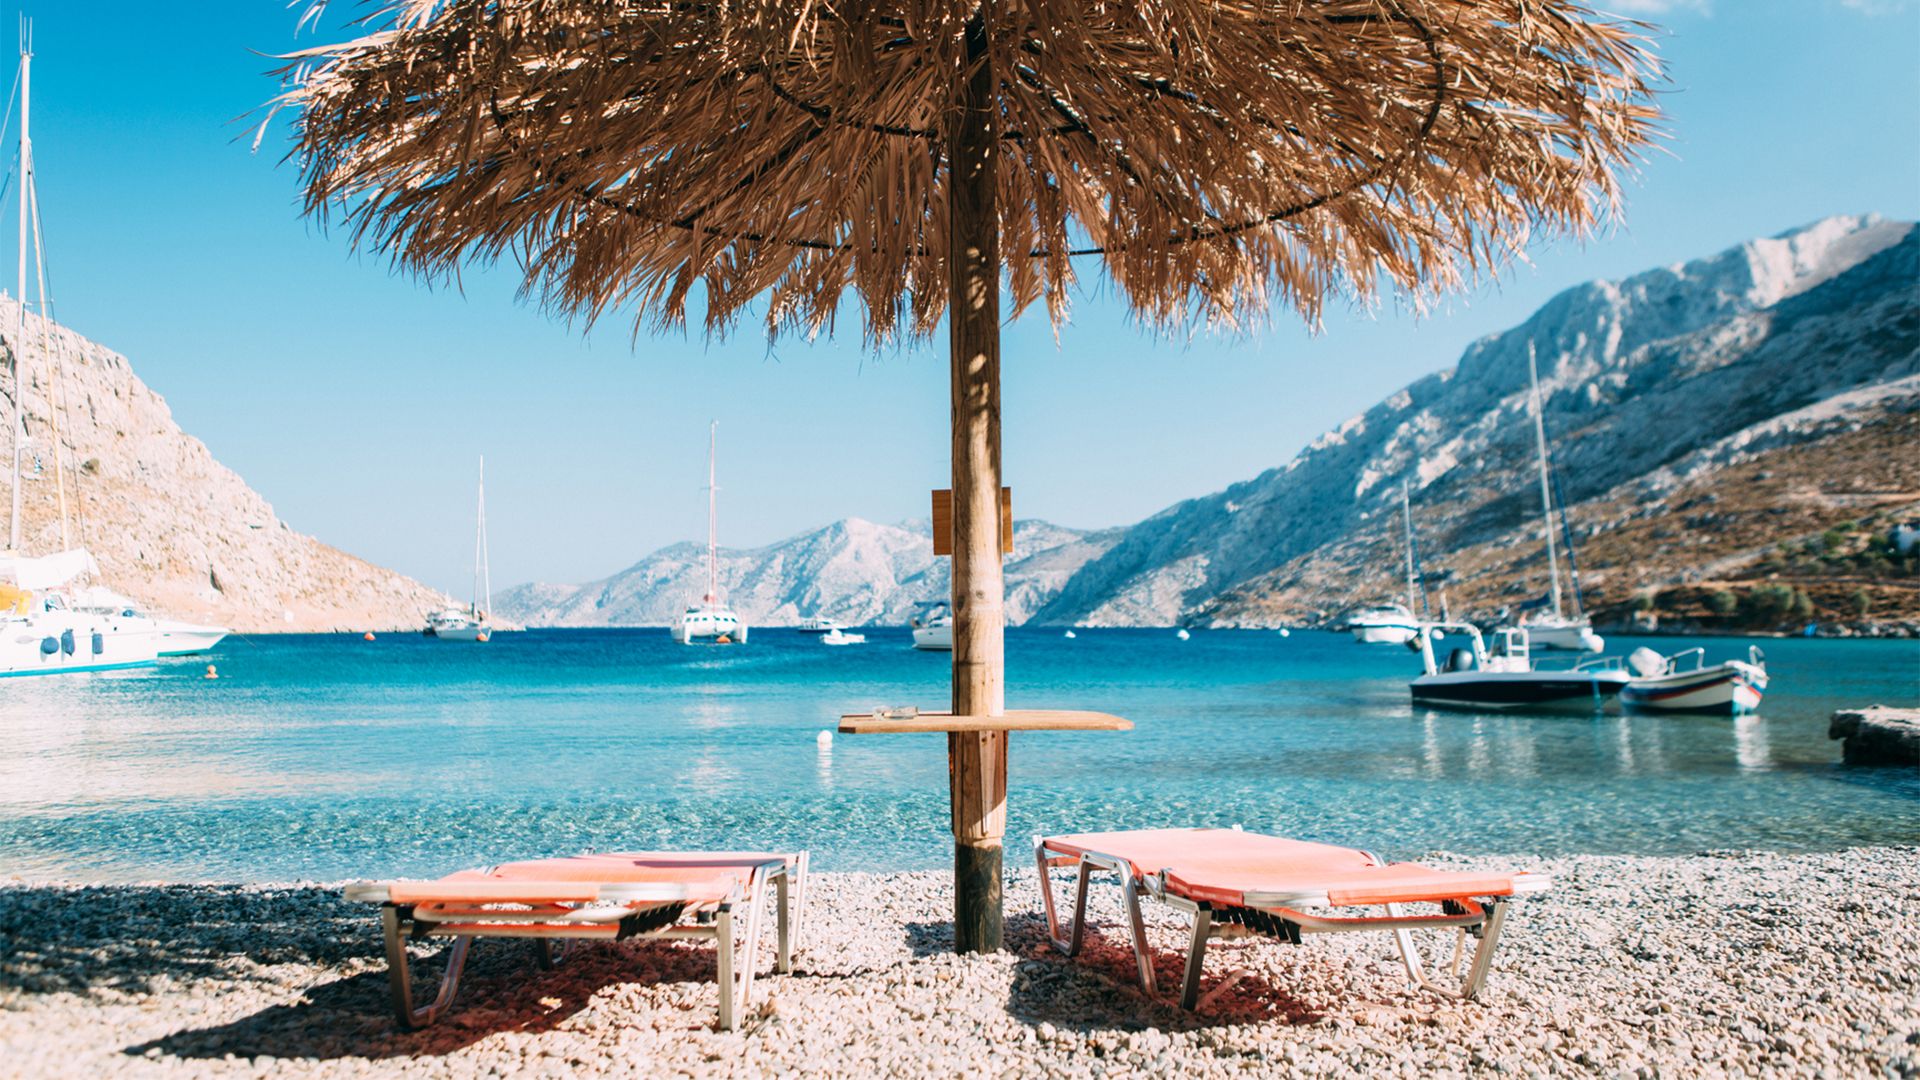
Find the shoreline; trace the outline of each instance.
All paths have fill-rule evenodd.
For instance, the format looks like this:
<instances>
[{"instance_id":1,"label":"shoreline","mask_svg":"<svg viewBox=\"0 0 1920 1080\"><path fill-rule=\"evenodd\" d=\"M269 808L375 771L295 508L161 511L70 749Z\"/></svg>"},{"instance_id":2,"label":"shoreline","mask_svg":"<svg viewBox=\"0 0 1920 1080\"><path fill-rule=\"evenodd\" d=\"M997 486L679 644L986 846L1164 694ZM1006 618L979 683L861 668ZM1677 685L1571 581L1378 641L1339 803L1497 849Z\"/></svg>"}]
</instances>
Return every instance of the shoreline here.
<instances>
[{"instance_id":1,"label":"shoreline","mask_svg":"<svg viewBox=\"0 0 1920 1080\"><path fill-rule=\"evenodd\" d=\"M1092 891L1090 943L1077 963L1047 946L1033 872L1016 870L1007 881L1007 952L952 957L946 872L817 874L795 975L771 977L767 957L741 1032L712 1030L712 950L667 942L593 946L550 972L535 971L522 944L484 942L476 948L454 1013L426 1032L398 1033L387 1011L384 967L372 909L342 901L334 884L166 885L0 884L0 1034L10 1075L543 1075L588 1072L649 1076L874 1075L1358 1075L1511 1071L1552 1074L1913 1074L1920 1065L1920 843L1819 853L1709 852L1680 856L1432 857L1434 866L1534 868L1555 874L1554 890L1515 904L1484 1001L1467 1004L1408 989L1386 934L1314 936L1298 947L1255 938L1209 949L1208 986L1236 967L1248 973L1206 1013L1188 1014L1138 991L1113 887ZM1184 927L1165 906L1145 907L1164 984L1176 970Z\"/></svg>"}]
</instances>

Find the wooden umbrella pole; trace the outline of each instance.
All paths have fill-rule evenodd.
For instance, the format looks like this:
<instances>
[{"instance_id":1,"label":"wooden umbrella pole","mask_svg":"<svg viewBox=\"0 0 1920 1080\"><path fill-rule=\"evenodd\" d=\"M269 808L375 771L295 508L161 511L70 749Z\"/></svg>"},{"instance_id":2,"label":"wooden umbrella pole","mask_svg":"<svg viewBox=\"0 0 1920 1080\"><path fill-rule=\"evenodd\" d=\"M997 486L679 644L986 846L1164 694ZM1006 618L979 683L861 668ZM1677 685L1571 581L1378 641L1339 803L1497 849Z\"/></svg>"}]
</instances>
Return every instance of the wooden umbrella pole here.
<instances>
[{"instance_id":1,"label":"wooden umbrella pole","mask_svg":"<svg viewBox=\"0 0 1920 1080\"><path fill-rule=\"evenodd\" d=\"M987 5L982 4L966 25L967 56L962 111L948 139L948 272L952 411L953 607L952 708L956 715L1001 715L1004 711L1004 607L999 514L1001 485L999 255L995 179L997 144L992 68L987 59ZM1002 944L1002 874L1007 772L1007 732L950 732L949 755L955 858L955 941L958 952L995 952Z\"/></svg>"}]
</instances>

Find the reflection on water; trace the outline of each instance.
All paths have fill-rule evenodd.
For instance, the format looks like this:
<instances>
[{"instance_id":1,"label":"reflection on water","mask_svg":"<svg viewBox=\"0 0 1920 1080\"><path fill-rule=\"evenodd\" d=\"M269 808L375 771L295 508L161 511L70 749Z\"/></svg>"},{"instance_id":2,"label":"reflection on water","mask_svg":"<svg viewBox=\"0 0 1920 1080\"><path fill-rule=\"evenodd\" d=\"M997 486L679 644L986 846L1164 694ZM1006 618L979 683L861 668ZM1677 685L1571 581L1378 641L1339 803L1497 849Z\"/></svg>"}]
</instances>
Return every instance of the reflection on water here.
<instances>
[{"instance_id":1,"label":"reflection on water","mask_svg":"<svg viewBox=\"0 0 1920 1080\"><path fill-rule=\"evenodd\" d=\"M1733 723L1737 760L1742 769L1763 770L1772 768L1765 723L1757 713L1736 718Z\"/></svg>"},{"instance_id":2,"label":"reflection on water","mask_svg":"<svg viewBox=\"0 0 1920 1080\"><path fill-rule=\"evenodd\" d=\"M825 868L940 867L948 861L944 741L928 736L819 736L844 711L945 697L948 664L908 648L905 632L875 630L861 649L827 649L800 635L767 629L742 648L687 649L659 631L502 634L485 649L449 649L424 639L236 638L215 657L224 678L201 680L202 660L147 671L0 682L0 872L39 876L285 879L444 872L454 864L631 845L809 847ZM1769 648L1774 677L1763 717L1481 714L1412 708L1406 691L1410 662L1401 650L1363 648L1338 635L1201 632L1182 644L1162 633L1087 630L1070 643L1047 631L1009 633L1010 698L1017 707L1097 708L1135 720L1131 733L1040 733L1013 740L1008 835L1176 824L1234 824L1416 856L1423 851L1655 851L1920 841L1920 770L1843 770L1825 731L1831 709L1864 700L1915 701L1920 645L1910 642L1783 642ZM1744 652L1744 643L1708 643L1710 654Z\"/></svg>"}]
</instances>

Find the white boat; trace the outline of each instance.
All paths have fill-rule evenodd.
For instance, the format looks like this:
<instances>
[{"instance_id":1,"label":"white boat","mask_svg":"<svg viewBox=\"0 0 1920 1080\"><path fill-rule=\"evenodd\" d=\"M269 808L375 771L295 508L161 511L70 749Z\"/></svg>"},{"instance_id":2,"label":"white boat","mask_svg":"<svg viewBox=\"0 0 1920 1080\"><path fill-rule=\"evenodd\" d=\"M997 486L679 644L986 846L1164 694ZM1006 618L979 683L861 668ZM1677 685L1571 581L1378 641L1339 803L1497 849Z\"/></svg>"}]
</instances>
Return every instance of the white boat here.
<instances>
[{"instance_id":1,"label":"white boat","mask_svg":"<svg viewBox=\"0 0 1920 1080\"><path fill-rule=\"evenodd\" d=\"M1590 620L1584 617L1572 619L1548 611L1537 615L1522 617L1519 626L1527 631L1534 648L1598 653L1604 649L1604 639L1592 629Z\"/></svg>"},{"instance_id":2,"label":"white boat","mask_svg":"<svg viewBox=\"0 0 1920 1080\"><path fill-rule=\"evenodd\" d=\"M795 626L796 631L802 633L825 634L844 628L833 619L821 616L815 616L803 620Z\"/></svg>"},{"instance_id":3,"label":"white boat","mask_svg":"<svg viewBox=\"0 0 1920 1080\"><path fill-rule=\"evenodd\" d=\"M913 619L911 624L913 648L932 651L951 651L953 647L953 620L950 606L944 602L933 604Z\"/></svg>"},{"instance_id":4,"label":"white boat","mask_svg":"<svg viewBox=\"0 0 1920 1080\"><path fill-rule=\"evenodd\" d=\"M439 640L457 642L489 642L493 630L484 622L484 615L472 608L450 607L440 611L429 614L422 634Z\"/></svg>"},{"instance_id":5,"label":"white boat","mask_svg":"<svg viewBox=\"0 0 1920 1080\"><path fill-rule=\"evenodd\" d=\"M1544 427L1544 405L1540 394L1534 343L1529 341L1530 402L1535 429L1549 575L1549 591L1545 596L1522 607L1540 609L1522 616L1519 625L1527 631L1534 648L1598 653L1604 649L1604 639L1593 630L1590 619L1583 611L1571 529L1566 526L1565 507L1562 499L1560 523L1566 530L1566 551L1572 595L1572 615L1567 615L1564 609L1555 534L1555 505L1548 448Z\"/></svg>"},{"instance_id":6,"label":"white boat","mask_svg":"<svg viewBox=\"0 0 1920 1080\"><path fill-rule=\"evenodd\" d=\"M707 587L700 604L688 607L676 620L672 628L673 639L680 644L745 644L748 639L748 626L720 599L717 564L717 489L715 467L717 443L717 420L710 424L709 471L709 532L707 550Z\"/></svg>"},{"instance_id":7,"label":"white boat","mask_svg":"<svg viewBox=\"0 0 1920 1080\"><path fill-rule=\"evenodd\" d=\"M1555 708L1597 710L1623 690L1631 676L1615 659L1582 660L1567 667L1540 667L1533 662L1527 631L1516 628L1499 629L1490 648L1476 627L1466 623L1424 622L1416 639L1422 658L1424 672L1409 685L1414 702L1422 704L1497 709ZM1435 643L1448 633L1464 633L1469 645L1452 648L1443 662L1436 657Z\"/></svg>"},{"instance_id":8,"label":"white boat","mask_svg":"<svg viewBox=\"0 0 1920 1080\"><path fill-rule=\"evenodd\" d=\"M1627 659L1634 676L1622 692L1622 701L1628 708L1661 711L1678 711L1735 715L1756 712L1769 681L1763 652L1756 646L1750 647L1747 661L1731 660L1710 666L1705 663L1705 649L1696 647L1666 657L1647 647L1637 648Z\"/></svg>"},{"instance_id":9,"label":"white boat","mask_svg":"<svg viewBox=\"0 0 1920 1080\"><path fill-rule=\"evenodd\" d=\"M209 652L231 632L227 628L156 617L141 610L137 602L128 597L101 586L94 586L75 593L70 599L73 610L108 616L122 621L131 633L142 629L136 620L145 620L150 626L144 629L155 636L157 655L161 657L187 656Z\"/></svg>"},{"instance_id":10,"label":"white boat","mask_svg":"<svg viewBox=\"0 0 1920 1080\"><path fill-rule=\"evenodd\" d=\"M864 644L866 639L864 634L850 633L836 627L821 635L820 640L822 644L830 646L842 646Z\"/></svg>"},{"instance_id":11,"label":"white boat","mask_svg":"<svg viewBox=\"0 0 1920 1080\"><path fill-rule=\"evenodd\" d=\"M58 428L60 413L50 377L31 378L28 361L51 354L46 332L51 323L47 301L34 156L29 130L31 44L23 42L18 73L20 136L18 155L19 285L17 320L8 345L12 354L11 512L7 550L0 554L0 677L86 672L156 664L159 638L154 621L129 609L112 612L79 610L72 604L69 592L80 579L99 574L91 554L70 542L66 464ZM22 555L23 452L29 443L25 423L26 393L37 383L47 388L48 414L53 418L51 446L62 546L60 553L35 558ZM36 350L27 334L28 256L32 252L39 289L41 339Z\"/></svg>"},{"instance_id":12,"label":"white boat","mask_svg":"<svg viewBox=\"0 0 1920 1080\"><path fill-rule=\"evenodd\" d=\"M423 634L436 640L484 643L490 641L493 631L488 621L488 612L491 607L490 560L487 536L484 494L484 455L479 461L474 568L474 578L468 608L450 607L428 615Z\"/></svg>"},{"instance_id":13,"label":"white boat","mask_svg":"<svg viewBox=\"0 0 1920 1080\"><path fill-rule=\"evenodd\" d=\"M56 580L35 574L43 564L69 562L68 556L79 555L87 566L92 562L83 550L40 559L0 557L0 578L12 582L0 586L0 654L0 677L85 672L144 666L158 662L158 638L153 622L143 616L78 610L69 605L69 597L57 589L71 579Z\"/></svg>"},{"instance_id":14,"label":"white boat","mask_svg":"<svg viewBox=\"0 0 1920 1080\"><path fill-rule=\"evenodd\" d=\"M1363 644L1390 644L1403 645L1413 640L1418 632L1418 621L1405 605L1394 603L1358 609L1348 615L1346 624L1356 640Z\"/></svg>"}]
</instances>

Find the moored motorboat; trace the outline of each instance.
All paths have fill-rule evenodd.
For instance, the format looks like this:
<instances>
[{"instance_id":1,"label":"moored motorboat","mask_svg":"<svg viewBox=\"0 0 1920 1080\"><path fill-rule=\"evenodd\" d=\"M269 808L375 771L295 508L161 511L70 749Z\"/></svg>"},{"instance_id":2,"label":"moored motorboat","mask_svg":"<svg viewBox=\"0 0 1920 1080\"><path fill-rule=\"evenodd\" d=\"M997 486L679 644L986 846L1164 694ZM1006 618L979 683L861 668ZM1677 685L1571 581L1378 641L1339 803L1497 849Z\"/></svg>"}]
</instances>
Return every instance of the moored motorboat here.
<instances>
[{"instance_id":1,"label":"moored motorboat","mask_svg":"<svg viewBox=\"0 0 1920 1080\"><path fill-rule=\"evenodd\" d=\"M1645 646L1635 650L1627 660L1634 677L1621 692L1622 704L1637 710L1694 712L1733 715L1756 712L1769 682L1763 651L1753 645L1746 661L1729 660L1711 666L1705 663L1705 648L1696 647L1666 657Z\"/></svg>"},{"instance_id":2,"label":"moored motorboat","mask_svg":"<svg viewBox=\"0 0 1920 1080\"><path fill-rule=\"evenodd\" d=\"M1494 644L1489 648L1477 627L1467 623L1422 623L1413 645L1421 652L1424 672L1409 685L1413 700L1421 704L1487 708L1558 708L1597 709L1619 694L1632 676L1614 658L1584 660L1567 667L1539 667L1534 664L1526 631L1515 627L1496 630ZM1435 642L1449 632L1463 633L1470 647L1450 649L1444 663L1436 658Z\"/></svg>"},{"instance_id":3,"label":"moored motorboat","mask_svg":"<svg viewBox=\"0 0 1920 1080\"><path fill-rule=\"evenodd\" d=\"M937 651L951 651L953 647L953 620L950 607L945 603L934 603L913 619L911 626L913 647L920 650Z\"/></svg>"},{"instance_id":4,"label":"moored motorboat","mask_svg":"<svg viewBox=\"0 0 1920 1080\"><path fill-rule=\"evenodd\" d=\"M225 627L155 617L144 612L136 601L104 587L96 586L74 593L71 605L74 610L105 616L116 621L131 632L150 632L154 637L158 657L179 657L209 652L231 632Z\"/></svg>"},{"instance_id":5,"label":"moored motorboat","mask_svg":"<svg viewBox=\"0 0 1920 1080\"><path fill-rule=\"evenodd\" d=\"M1356 640L1363 644L1408 644L1418 632L1418 620L1404 604L1392 603L1357 609L1348 616L1346 624Z\"/></svg>"},{"instance_id":6,"label":"moored motorboat","mask_svg":"<svg viewBox=\"0 0 1920 1080\"><path fill-rule=\"evenodd\" d=\"M866 640L865 634L849 633L837 626L821 635L820 640L822 644L830 646L842 646L864 644Z\"/></svg>"}]
</instances>

